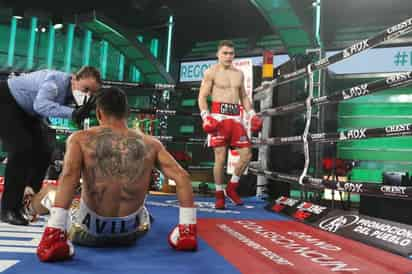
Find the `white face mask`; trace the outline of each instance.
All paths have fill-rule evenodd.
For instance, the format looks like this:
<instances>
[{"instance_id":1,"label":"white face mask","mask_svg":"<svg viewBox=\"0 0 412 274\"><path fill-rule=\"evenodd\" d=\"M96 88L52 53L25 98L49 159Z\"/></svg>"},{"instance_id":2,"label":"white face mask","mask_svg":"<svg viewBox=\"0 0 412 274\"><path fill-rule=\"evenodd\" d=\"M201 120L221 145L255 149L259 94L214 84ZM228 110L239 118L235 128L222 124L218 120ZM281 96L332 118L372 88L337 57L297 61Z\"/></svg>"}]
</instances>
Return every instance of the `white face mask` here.
<instances>
[{"instance_id":1,"label":"white face mask","mask_svg":"<svg viewBox=\"0 0 412 274\"><path fill-rule=\"evenodd\" d=\"M73 95L75 102L77 106L81 106L85 104L87 101L89 97L90 96L86 93L79 90L73 90Z\"/></svg>"}]
</instances>

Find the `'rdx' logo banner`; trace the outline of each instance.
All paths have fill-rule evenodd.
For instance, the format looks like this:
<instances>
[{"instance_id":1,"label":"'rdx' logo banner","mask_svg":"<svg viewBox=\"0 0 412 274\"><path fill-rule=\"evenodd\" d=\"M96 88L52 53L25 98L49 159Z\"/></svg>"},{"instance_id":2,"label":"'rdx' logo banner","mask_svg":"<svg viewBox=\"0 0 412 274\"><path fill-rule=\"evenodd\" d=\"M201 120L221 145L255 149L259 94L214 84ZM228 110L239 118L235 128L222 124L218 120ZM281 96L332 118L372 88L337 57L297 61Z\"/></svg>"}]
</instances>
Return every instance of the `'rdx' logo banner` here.
<instances>
[{"instance_id":1,"label":"'rdx' logo banner","mask_svg":"<svg viewBox=\"0 0 412 274\"><path fill-rule=\"evenodd\" d=\"M369 94L368 85L369 84L362 84L362 85L350 88L349 90L344 90L342 93L343 99L345 100L351 98L363 96Z\"/></svg>"},{"instance_id":2,"label":"'rdx' logo banner","mask_svg":"<svg viewBox=\"0 0 412 274\"><path fill-rule=\"evenodd\" d=\"M360 139L367 138L366 131L368 129L364 128L359 128L361 129L352 129L345 132L346 131L341 132L340 135L339 139L341 140L356 139Z\"/></svg>"},{"instance_id":3,"label":"'rdx' logo banner","mask_svg":"<svg viewBox=\"0 0 412 274\"><path fill-rule=\"evenodd\" d=\"M360 42L355 44L348 48L343 51L343 57L346 58L347 58L368 48L369 48L368 40L364 40Z\"/></svg>"}]
</instances>

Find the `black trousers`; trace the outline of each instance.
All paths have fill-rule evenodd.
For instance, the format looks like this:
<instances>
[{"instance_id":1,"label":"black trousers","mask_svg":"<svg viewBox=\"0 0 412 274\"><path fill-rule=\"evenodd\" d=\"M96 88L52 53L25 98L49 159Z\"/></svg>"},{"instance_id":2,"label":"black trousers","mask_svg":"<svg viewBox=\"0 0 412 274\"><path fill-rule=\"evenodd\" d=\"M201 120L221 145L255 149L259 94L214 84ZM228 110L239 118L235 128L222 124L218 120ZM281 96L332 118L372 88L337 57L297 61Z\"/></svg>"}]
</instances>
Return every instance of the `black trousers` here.
<instances>
[{"instance_id":1,"label":"black trousers","mask_svg":"<svg viewBox=\"0 0 412 274\"><path fill-rule=\"evenodd\" d=\"M40 118L29 115L17 104L14 98L11 94L6 81L0 81L0 138L7 153L7 162L5 172L4 190L1 202L2 210L20 210L22 207L22 202L25 186L31 186L37 193L40 189L46 172L51 160L52 148L51 138L47 124L43 122Z\"/></svg>"}]
</instances>

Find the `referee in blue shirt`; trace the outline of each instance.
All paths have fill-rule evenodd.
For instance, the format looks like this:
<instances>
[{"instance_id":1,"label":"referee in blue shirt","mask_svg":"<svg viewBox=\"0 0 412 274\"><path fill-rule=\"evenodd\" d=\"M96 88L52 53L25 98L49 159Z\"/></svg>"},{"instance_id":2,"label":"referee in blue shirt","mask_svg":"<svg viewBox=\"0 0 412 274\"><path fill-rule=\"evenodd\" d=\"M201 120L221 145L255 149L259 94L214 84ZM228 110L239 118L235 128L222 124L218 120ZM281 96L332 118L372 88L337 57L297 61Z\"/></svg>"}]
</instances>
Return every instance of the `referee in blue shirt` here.
<instances>
[{"instance_id":1,"label":"referee in blue shirt","mask_svg":"<svg viewBox=\"0 0 412 274\"><path fill-rule=\"evenodd\" d=\"M88 66L80 69L75 75L53 70L41 70L11 78L6 81L0 81L0 137L8 154L5 172L5 181L4 190L1 202L1 212L0 217L1 221L16 225L27 225L28 221L22 214L24 188L30 185L35 192L39 191L51 158L52 148L48 139L48 127L44 122L44 118L51 117L72 118L78 125L85 118L94 107L90 96L99 90L102 82L99 71L95 68ZM70 103L74 103L74 107L70 107Z\"/></svg>"}]
</instances>

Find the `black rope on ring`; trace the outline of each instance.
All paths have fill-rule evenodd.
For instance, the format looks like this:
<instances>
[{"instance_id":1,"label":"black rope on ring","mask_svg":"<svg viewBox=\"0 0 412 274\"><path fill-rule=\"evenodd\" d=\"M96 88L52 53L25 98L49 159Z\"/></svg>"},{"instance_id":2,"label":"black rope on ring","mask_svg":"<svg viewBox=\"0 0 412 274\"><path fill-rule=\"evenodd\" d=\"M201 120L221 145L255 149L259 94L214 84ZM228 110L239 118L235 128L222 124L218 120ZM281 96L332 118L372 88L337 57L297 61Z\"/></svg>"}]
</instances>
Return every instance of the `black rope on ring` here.
<instances>
[{"instance_id":1,"label":"black rope on ring","mask_svg":"<svg viewBox=\"0 0 412 274\"><path fill-rule=\"evenodd\" d=\"M397 199L412 200L412 186L401 186L383 185L370 182L350 182L352 181L341 182L333 180L329 180L307 176L303 177L303 185L315 189L322 190L326 188L334 190L355 193L361 195L379 197L392 198ZM249 171L254 174L264 176L271 179L278 180L288 183L297 183L299 179L298 175L287 174L259 169L255 167L249 167Z\"/></svg>"},{"instance_id":2,"label":"black rope on ring","mask_svg":"<svg viewBox=\"0 0 412 274\"><path fill-rule=\"evenodd\" d=\"M175 136L152 136L163 142L185 143L200 144L204 144L206 143L206 139L205 138L195 137L176 136Z\"/></svg>"},{"instance_id":3,"label":"black rope on ring","mask_svg":"<svg viewBox=\"0 0 412 274\"><path fill-rule=\"evenodd\" d=\"M308 135L308 141L314 143L336 142L357 140L373 138L391 137L412 136L412 123L407 124L400 124L377 128L362 128L350 129L344 130L340 132L326 133L317 133ZM274 137L266 139L253 138L252 143L256 145L283 145L290 144L299 143L303 142L303 136L292 136L290 137Z\"/></svg>"},{"instance_id":4,"label":"black rope on ring","mask_svg":"<svg viewBox=\"0 0 412 274\"><path fill-rule=\"evenodd\" d=\"M142 89L153 90L158 91L162 91L166 90L171 91L199 91L200 87L190 87L182 85L169 84L157 83L153 84L147 83L143 83L115 81L114 81L107 80L103 81L103 86L113 86L128 87L132 87Z\"/></svg>"},{"instance_id":5,"label":"black rope on ring","mask_svg":"<svg viewBox=\"0 0 412 274\"><path fill-rule=\"evenodd\" d=\"M314 98L312 100L312 106L329 104L332 103L337 103L341 101L349 100L360 97L366 96L379 91L385 90L389 88L401 87L409 85L412 83L412 71L395 74L384 79L362 84L338 91L330 95ZM306 109L305 102L297 102L278 107L263 110L258 115L265 116L275 116Z\"/></svg>"},{"instance_id":6,"label":"black rope on ring","mask_svg":"<svg viewBox=\"0 0 412 274\"><path fill-rule=\"evenodd\" d=\"M162 142L182 143L195 144L205 144L207 139L199 137L171 136L152 136ZM63 135L69 135L75 132L75 130L58 128L59 127L51 127L56 130L56 134Z\"/></svg>"},{"instance_id":7,"label":"black rope on ring","mask_svg":"<svg viewBox=\"0 0 412 274\"><path fill-rule=\"evenodd\" d=\"M175 110L157 109L145 109L135 108L131 107L130 110L131 113L142 114L153 114L161 116L188 116L199 117L200 119L200 113L184 111Z\"/></svg>"},{"instance_id":8,"label":"black rope on ring","mask_svg":"<svg viewBox=\"0 0 412 274\"><path fill-rule=\"evenodd\" d=\"M390 88L406 86L412 84L412 72L406 72L390 76L382 80L366 83L343 90L330 95L316 98L312 100L313 105L322 105L330 103L336 103L344 100L348 100L364 96L366 96L378 91ZM323 133L309 134L308 138L310 142L332 142L382 137L388 137L407 136L411 135L411 124L401 124L378 128L364 128L344 130L339 133ZM277 137L266 139L254 139L254 144L273 145L280 145L294 143L299 143L303 141L302 136L292 136L290 137ZM262 115L276 115L282 113L289 112L293 110L305 108L305 102L301 102L262 111Z\"/></svg>"},{"instance_id":9,"label":"black rope on ring","mask_svg":"<svg viewBox=\"0 0 412 274\"><path fill-rule=\"evenodd\" d=\"M120 81L108 80L103 80L103 87L115 86L124 87L131 87L150 90L161 91L167 90L170 91L199 91L200 87L191 87L187 85L182 85L158 83L153 84L149 83L131 82ZM35 71L36 70L13 70L15 71L7 70L0 70L0 75L11 77L17 76Z\"/></svg>"},{"instance_id":10,"label":"black rope on ring","mask_svg":"<svg viewBox=\"0 0 412 274\"><path fill-rule=\"evenodd\" d=\"M410 18L385 30L369 39L358 42L331 56L323 58L316 62L309 65L312 72L322 69L327 68L328 66L360 53L370 48L372 48L384 42L395 39L412 31L412 18ZM287 74L281 75L272 81L264 83L253 91L257 93L254 100L261 100L261 92L263 93L269 89L289 82L305 76L308 72L306 67Z\"/></svg>"}]
</instances>

